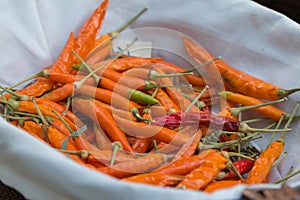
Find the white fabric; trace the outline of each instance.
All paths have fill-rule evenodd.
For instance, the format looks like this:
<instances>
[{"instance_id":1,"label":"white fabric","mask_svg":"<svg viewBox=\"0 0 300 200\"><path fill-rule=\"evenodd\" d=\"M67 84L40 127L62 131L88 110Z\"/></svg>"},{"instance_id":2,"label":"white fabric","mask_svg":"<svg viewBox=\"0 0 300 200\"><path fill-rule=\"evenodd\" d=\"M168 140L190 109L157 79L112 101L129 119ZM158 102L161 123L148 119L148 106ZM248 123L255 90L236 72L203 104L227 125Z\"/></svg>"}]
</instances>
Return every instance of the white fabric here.
<instances>
[{"instance_id":1,"label":"white fabric","mask_svg":"<svg viewBox=\"0 0 300 200\"><path fill-rule=\"evenodd\" d=\"M178 31L191 37L200 43L213 54L222 56L229 64L251 74L285 88L292 88L299 87L300 61L299 53L300 41L300 26L286 17L248 0L229 0L225 1L213 0L191 0L183 2L179 0L133 0L129 2L118 0L111 0L105 22L102 29L102 33L111 31L122 25L131 17L145 6L149 6L149 10L137 21L127 29L145 27L163 27ZM238 199L245 186L241 185L229 190L216 192L210 196L201 192L163 188L127 183L122 182L85 168L71 161L35 139L0 119L0 179L5 183L17 189L30 199L111 199L185 199ZM97 0L82 1L54 0L50 1L36 0L1 0L0 5L1 10L0 17L0 51L1 65L0 84L9 86L49 65L53 62L65 43L70 31L77 32L86 19L101 1ZM300 141L299 126L294 123L292 127L294 131L287 133L286 149L288 156L277 169L272 172L272 181L285 175L292 165L296 171L300 169L300 158L298 141ZM293 94L281 107L290 112L299 98L299 94ZM300 176L296 176L287 182L292 186L300 186ZM262 148L268 143L268 135L255 144ZM154 39L159 39L159 33Z\"/></svg>"}]
</instances>

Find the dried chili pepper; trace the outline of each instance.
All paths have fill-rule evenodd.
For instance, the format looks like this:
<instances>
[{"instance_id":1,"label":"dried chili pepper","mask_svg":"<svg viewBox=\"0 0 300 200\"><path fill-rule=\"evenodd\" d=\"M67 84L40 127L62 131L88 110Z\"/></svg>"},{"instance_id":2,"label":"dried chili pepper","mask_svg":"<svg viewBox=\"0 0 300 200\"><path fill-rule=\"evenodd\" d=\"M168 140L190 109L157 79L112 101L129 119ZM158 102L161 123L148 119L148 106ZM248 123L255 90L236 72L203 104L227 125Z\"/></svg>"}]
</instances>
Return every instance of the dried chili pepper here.
<instances>
[{"instance_id":1,"label":"dried chili pepper","mask_svg":"<svg viewBox=\"0 0 300 200\"><path fill-rule=\"evenodd\" d=\"M233 163L236 168L241 175L242 175L250 171L252 168L255 162L254 160L246 159L241 159L243 160L238 160L234 162ZM230 169L227 170L229 171L219 173L217 179L232 179L236 178L236 174Z\"/></svg>"},{"instance_id":2,"label":"dried chili pepper","mask_svg":"<svg viewBox=\"0 0 300 200\"><path fill-rule=\"evenodd\" d=\"M141 173L145 173L153 170L159 167L163 164L168 160L168 157L162 154L154 153L153 154L149 154L141 157L139 157L134 160L126 162L119 163L113 166L108 167L98 168L97 171L104 173L108 175L113 176L117 178L123 178L131 176L135 174Z\"/></svg>"},{"instance_id":3,"label":"dried chili pepper","mask_svg":"<svg viewBox=\"0 0 300 200\"><path fill-rule=\"evenodd\" d=\"M244 182L241 180L220 180L222 181L217 181L210 184L205 188L204 192L211 193L217 190L222 189L233 187L237 185L241 184Z\"/></svg>"},{"instance_id":4,"label":"dried chili pepper","mask_svg":"<svg viewBox=\"0 0 300 200\"><path fill-rule=\"evenodd\" d=\"M131 182L147 184L159 186L164 187L169 186L175 186L182 180L183 176L177 175L164 174L152 173L148 173L144 174L140 174L122 179L122 181L127 181Z\"/></svg>"},{"instance_id":5,"label":"dried chili pepper","mask_svg":"<svg viewBox=\"0 0 300 200\"><path fill-rule=\"evenodd\" d=\"M79 54L81 58L85 59L88 54L93 48L95 43L96 37L102 25L107 9L109 1L110 0L104 0L94 11L90 16L85 23L81 28L75 39L75 47L74 51L78 54ZM78 62L74 58L72 64L76 64Z\"/></svg>"},{"instance_id":6,"label":"dried chili pepper","mask_svg":"<svg viewBox=\"0 0 300 200\"><path fill-rule=\"evenodd\" d=\"M94 44L93 50L92 48L87 56L86 61L86 62L90 64L93 64L103 60L104 58L108 56L109 52L110 54L112 50L112 40L116 37L126 28L131 24L138 18L146 11L147 11L148 7L146 7L143 9L136 15L125 24L121 27L116 30L109 33L103 35L96 39Z\"/></svg>"},{"instance_id":7,"label":"dried chili pepper","mask_svg":"<svg viewBox=\"0 0 300 200\"><path fill-rule=\"evenodd\" d=\"M218 116L210 113L188 112L178 112L176 113L172 113L165 116L157 117L152 120L151 124L158 126L174 127L191 125L195 125L195 124L208 126L216 128L219 128L225 131L236 132L255 132L259 131L264 132L273 132L288 131L292 129L277 130L275 129L259 129L251 128L246 124L242 122L223 116Z\"/></svg>"},{"instance_id":8,"label":"dried chili pepper","mask_svg":"<svg viewBox=\"0 0 300 200\"><path fill-rule=\"evenodd\" d=\"M213 180L216 178L219 172L220 171L226 167L227 159L222 155L223 154L219 152L213 156L206 159L199 167L195 169L185 176L181 182L175 187L179 187L177 188L183 187L187 189L202 190Z\"/></svg>"}]
</instances>

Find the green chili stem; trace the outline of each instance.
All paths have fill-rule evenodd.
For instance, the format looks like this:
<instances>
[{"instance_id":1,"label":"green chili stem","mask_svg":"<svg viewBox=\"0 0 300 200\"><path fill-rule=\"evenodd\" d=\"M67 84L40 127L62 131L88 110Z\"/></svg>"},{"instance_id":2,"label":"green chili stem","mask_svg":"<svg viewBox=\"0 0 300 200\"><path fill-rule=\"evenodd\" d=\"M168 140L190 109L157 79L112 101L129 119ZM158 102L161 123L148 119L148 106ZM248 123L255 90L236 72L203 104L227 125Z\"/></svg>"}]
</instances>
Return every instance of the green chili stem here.
<instances>
[{"instance_id":1,"label":"green chili stem","mask_svg":"<svg viewBox=\"0 0 300 200\"><path fill-rule=\"evenodd\" d=\"M289 152L284 152L281 158L274 164L272 166L270 170L274 169L275 168L281 163L282 163L285 158L287 157L288 153Z\"/></svg>"},{"instance_id":2,"label":"green chili stem","mask_svg":"<svg viewBox=\"0 0 300 200\"><path fill-rule=\"evenodd\" d=\"M230 156L229 152L226 152L222 151L222 153L227 160L227 165L229 165L229 166L239 179L243 180L244 179L239 172L235 166L230 159L229 155Z\"/></svg>"},{"instance_id":3,"label":"green chili stem","mask_svg":"<svg viewBox=\"0 0 300 200\"><path fill-rule=\"evenodd\" d=\"M285 98L283 98L278 100L272 101L265 103L257 105L247 106L240 107L236 108L231 108L229 109L232 114L232 116L236 116L239 115L240 112L248 110L257 108L265 106L274 104L282 102L287 100L286 96Z\"/></svg>"},{"instance_id":4,"label":"green chili stem","mask_svg":"<svg viewBox=\"0 0 300 200\"><path fill-rule=\"evenodd\" d=\"M291 175L294 170L294 168L292 165L287 173L287 176ZM282 186L286 185L286 183L287 179L282 181Z\"/></svg>"},{"instance_id":5,"label":"green chili stem","mask_svg":"<svg viewBox=\"0 0 300 200\"><path fill-rule=\"evenodd\" d=\"M275 128L276 129L278 129L280 126L284 118L284 115L282 115L279 120ZM276 133L273 133L271 136L268 146L271 145L275 137Z\"/></svg>"},{"instance_id":6,"label":"green chili stem","mask_svg":"<svg viewBox=\"0 0 300 200\"><path fill-rule=\"evenodd\" d=\"M147 6L145 7L137 14L125 24L121 27L116 30L109 33L108 34L113 37L116 37L118 35L126 28L140 17L143 13L147 11L149 7Z\"/></svg>"},{"instance_id":7,"label":"green chili stem","mask_svg":"<svg viewBox=\"0 0 300 200\"><path fill-rule=\"evenodd\" d=\"M71 134L75 131L74 130L73 131L69 125L57 111L53 110L50 111L52 112L59 117L59 118L66 127Z\"/></svg>"},{"instance_id":8,"label":"green chili stem","mask_svg":"<svg viewBox=\"0 0 300 200\"><path fill-rule=\"evenodd\" d=\"M158 148L156 140L152 140L154 148L154 152L157 153L158 153Z\"/></svg>"},{"instance_id":9,"label":"green chili stem","mask_svg":"<svg viewBox=\"0 0 300 200\"><path fill-rule=\"evenodd\" d=\"M299 170L295 172L291 174L290 174L283 178L276 181L272 182L274 184L278 184L282 182L283 181L285 181L294 176L300 173L300 170Z\"/></svg>"},{"instance_id":10,"label":"green chili stem","mask_svg":"<svg viewBox=\"0 0 300 200\"><path fill-rule=\"evenodd\" d=\"M121 149L122 151L122 146L120 142L117 141L112 143L112 147L113 151L111 160L110 165L111 166L115 165L114 164L115 159L116 159L117 154Z\"/></svg>"},{"instance_id":11,"label":"green chili stem","mask_svg":"<svg viewBox=\"0 0 300 200\"><path fill-rule=\"evenodd\" d=\"M0 86L0 90L1 88L2 90L7 92L11 94L16 97L16 98L20 100L25 101L29 100L29 97L26 95L20 95L14 92L10 89Z\"/></svg>"},{"instance_id":12,"label":"green chili stem","mask_svg":"<svg viewBox=\"0 0 300 200\"><path fill-rule=\"evenodd\" d=\"M185 71L184 72L184 73L193 72L198 69L207 65L217 60L219 60L223 58L219 56L217 57L216 57L213 59L197 66L194 66L194 68L189 69Z\"/></svg>"},{"instance_id":13,"label":"green chili stem","mask_svg":"<svg viewBox=\"0 0 300 200\"><path fill-rule=\"evenodd\" d=\"M210 87L206 85L204 88L199 94L191 103L186 109L185 112L189 112L193 106L194 106L197 101L198 103L198 101L201 97L206 91L206 90Z\"/></svg>"},{"instance_id":14,"label":"green chili stem","mask_svg":"<svg viewBox=\"0 0 300 200\"><path fill-rule=\"evenodd\" d=\"M249 132L284 132L291 131L291 129L290 128L278 129L262 129L249 127L246 123L242 122L241 122L239 127L239 131L242 132L246 133Z\"/></svg>"},{"instance_id":15,"label":"green chili stem","mask_svg":"<svg viewBox=\"0 0 300 200\"><path fill-rule=\"evenodd\" d=\"M269 121L272 119L268 118L256 118L254 119L244 120L243 122L247 124L261 122L265 121Z\"/></svg>"},{"instance_id":16,"label":"green chili stem","mask_svg":"<svg viewBox=\"0 0 300 200\"><path fill-rule=\"evenodd\" d=\"M206 106L206 104L202 101L197 101L196 104L197 102L197 107L201 109L202 108ZM181 93L182 95L192 101L195 99L185 93Z\"/></svg>"},{"instance_id":17,"label":"green chili stem","mask_svg":"<svg viewBox=\"0 0 300 200\"><path fill-rule=\"evenodd\" d=\"M69 109L71 102L72 97L70 96L68 96L67 101L66 107L62 114L63 115L65 116L69 110Z\"/></svg>"},{"instance_id":18,"label":"green chili stem","mask_svg":"<svg viewBox=\"0 0 300 200\"><path fill-rule=\"evenodd\" d=\"M9 89L11 90L12 89L24 83L33 79L42 76L40 75L42 74L39 73L35 74L23 80L8 88Z\"/></svg>"},{"instance_id":19,"label":"green chili stem","mask_svg":"<svg viewBox=\"0 0 300 200\"><path fill-rule=\"evenodd\" d=\"M49 124L43 115L40 109L39 108L39 107L36 102L34 97L32 97L32 101L37 111L38 115L39 115L41 120L44 125L48 127L49 125Z\"/></svg>"},{"instance_id":20,"label":"green chili stem","mask_svg":"<svg viewBox=\"0 0 300 200\"><path fill-rule=\"evenodd\" d=\"M90 154L87 150L80 150L76 151L61 149L56 149L57 151L71 155L76 155L81 158L85 160L87 160Z\"/></svg>"}]
</instances>

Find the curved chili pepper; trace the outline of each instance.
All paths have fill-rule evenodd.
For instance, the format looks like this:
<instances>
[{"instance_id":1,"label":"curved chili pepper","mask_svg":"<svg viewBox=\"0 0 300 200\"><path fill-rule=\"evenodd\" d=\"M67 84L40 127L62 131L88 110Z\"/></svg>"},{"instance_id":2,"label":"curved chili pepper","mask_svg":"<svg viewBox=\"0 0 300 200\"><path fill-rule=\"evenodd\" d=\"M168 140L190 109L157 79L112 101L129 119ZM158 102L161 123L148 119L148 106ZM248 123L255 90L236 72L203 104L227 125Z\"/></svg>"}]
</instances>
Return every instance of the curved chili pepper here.
<instances>
[{"instance_id":1,"label":"curved chili pepper","mask_svg":"<svg viewBox=\"0 0 300 200\"><path fill-rule=\"evenodd\" d=\"M107 135L104 131L98 124L94 123L94 124L93 128L96 140L97 145L100 150L111 150L112 148L112 143L110 139L109 139Z\"/></svg>"},{"instance_id":2,"label":"curved chili pepper","mask_svg":"<svg viewBox=\"0 0 300 200\"><path fill-rule=\"evenodd\" d=\"M193 125L197 124L201 125L218 127L223 129L221 130L237 132L239 130L240 122L231 118L230 118L223 116L219 116L209 113L187 112L178 112L176 113L172 113L165 116L158 117L154 118L151 124L160 126L175 127L183 125Z\"/></svg>"},{"instance_id":3,"label":"curved chili pepper","mask_svg":"<svg viewBox=\"0 0 300 200\"><path fill-rule=\"evenodd\" d=\"M185 175L189 173L193 170L197 168L210 157L218 155L216 154L216 150L204 150L206 151L202 151L200 154L192 156L187 158L183 158L169 163L168 164L153 171L153 172L161 174L170 174Z\"/></svg>"},{"instance_id":4,"label":"curved chili pepper","mask_svg":"<svg viewBox=\"0 0 300 200\"><path fill-rule=\"evenodd\" d=\"M176 88L171 86L174 86L173 81L169 78L161 78L157 80L157 82L163 85L170 86L172 87L166 87L165 89L167 93L177 106L179 108L182 110L186 110L191 104L191 101L182 95L182 93ZM190 110L192 112L202 112L194 105L193 105ZM159 73L164 74L164 73L162 70L158 69L155 70L159 72Z\"/></svg>"},{"instance_id":5,"label":"curved chili pepper","mask_svg":"<svg viewBox=\"0 0 300 200\"><path fill-rule=\"evenodd\" d=\"M69 36L68 40L63 49L59 55L55 62L50 69L52 71L64 73L67 73L71 68L72 67L71 62L74 58L73 54L71 52L74 48L74 35L72 31Z\"/></svg>"},{"instance_id":6,"label":"curved chili pepper","mask_svg":"<svg viewBox=\"0 0 300 200\"><path fill-rule=\"evenodd\" d=\"M75 91L75 87L73 83L69 83L55 89L43 96L41 97L43 98L51 101L58 102L63 100L67 98L68 97L73 95Z\"/></svg>"},{"instance_id":7,"label":"curved chili pepper","mask_svg":"<svg viewBox=\"0 0 300 200\"><path fill-rule=\"evenodd\" d=\"M99 100L112 106L126 111L139 107L138 104L134 103L134 102L129 100L122 96L112 92L112 91L106 89L93 87L94 86L84 85L82 87L76 90L77 93L83 94L90 97L94 97L94 98Z\"/></svg>"},{"instance_id":8,"label":"curved chili pepper","mask_svg":"<svg viewBox=\"0 0 300 200\"><path fill-rule=\"evenodd\" d=\"M103 128L113 141L119 141L124 149L125 150L134 153L128 141L124 132L120 130L112 115L100 104L96 103L98 102L94 100L88 100L76 98L73 102L74 108L75 108L83 114L87 116L96 122L98 122L102 128Z\"/></svg>"},{"instance_id":9,"label":"curved chili pepper","mask_svg":"<svg viewBox=\"0 0 300 200\"><path fill-rule=\"evenodd\" d=\"M175 186L182 180L183 176L177 175L164 174L152 173L147 173L145 174L140 174L126 178L123 178L122 181L127 181L131 182L147 184L159 186L163 187L170 186Z\"/></svg>"},{"instance_id":10,"label":"curved chili pepper","mask_svg":"<svg viewBox=\"0 0 300 200\"><path fill-rule=\"evenodd\" d=\"M242 175L250 171L252 168L255 162L254 160L247 159L244 159L233 162L233 163L235 167L241 175ZM221 173L219 174L217 179L232 179L237 178L236 174L230 169L224 173Z\"/></svg>"},{"instance_id":11,"label":"curved chili pepper","mask_svg":"<svg viewBox=\"0 0 300 200\"><path fill-rule=\"evenodd\" d=\"M42 95L46 92L54 88L57 83L54 81L50 79L43 78L39 78L32 84L31 84L23 89L19 91L15 92L22 95L26 95L31 96L38 97Z\"/></svg>"},{"instance_id":12,"label":"curved chili pepper","mask_svg":"<svg viewBox=\"0 0 300 200\"><path fill-rule=\"evenodd\" d=\"M220 171L226 167L227 159L223 156L221 152L217 152L220 154L212 156L206 159L204 163L203 163L197 168L192 171L183 178L183 180L175 187L185 187L186 189L203 190L210 182L216 178L219 172Z\"/></svg>"},{"instance_id":13,"label":"curved chili pepper","mask_svg":"<svg viewBox=\"0 0 300 200\"><path fill-rule=\"evenodd\" d=\"M157 89L147 90L148 93L152 95L153 95L155 91L155 95L154 97L158 100L159 104L165 108L166 110L166 112L176 112L180 111L180 110L170 97L167 94L163 89L159 88Z\"/></svg>"},{"instance_id":14,"label":"curved chili pepper","mask_svg":"<svg viewBox=\"0 0 300 200\"><path fill-rule=\"evenodd\" d=\"M74 50L81 58L85 59L88 54L93 48L95 43L96 37L102 25L107 9L109 1L110 0L104 0L94 11L87 20L80 30L76 37L75 42L75 48ZM79 63L78 62L75 58L72 63L73 64Z\"/></svg>"},{"instance_id":15,"label":"curved chili pepper","mask_svg":"<svg viewBox=\"0 0 300 200\"><path fill-rule=\"evenodd\" d=\"M128 134L132 136L138 137L142 137L151 139L167 143L170 143L177 146L181 146L185 144L188 140L189 137L179 132L163 127L156 126L147 124L143 122L136 122L121 118L117 116L113 116L116 121L119 127L123 130Z\"/></svg>"},{"instance_id":16,"label":"curved chili pepper","mask_svg":"<svg viewBox=\"0 0 300 200\"><path fill-rule=\"evenodd\" d=\"M223 97L224 97L228 100L235 103L240 104L241 104L244 106L250 106L263 104L266 103L256 98L240 94L227 91L223 91L218 94ZM278 108L272 105L266 105L266 106L255 108L253 108L253 112L254 111L268 117L273 120L278 121L281 117L283 115L287 115L287 113L281 109Z\"/></svg>"},{"instance_id":17,"label":"curved chili pepper","mask_svg":"<svg viewBox=\"0 0 300 200\"><path fill-rule=\"evenodd\" d=\"M282 153L284 149L284 141L282 137L276 140L263 151L259 156L255 162L254 165L250 171L246 180L248 184L257 184L262 183L268 174L274 162L279 158Z\"/></svg>"},{"instance_id":18,"label":"curved chili pepper","mask_svg":"<svg viewBox=\"0 0 300 200\"><path fill-rule=\"evenodd\" d=\"M110 54L112 50L112 40L116 37L126 28L131 24L149 8L147 7L146 7L142 10L136 15L131 19L124 25L116 30L109 33L103 35L95 40L94 46L87 56L86 61L87 63L92 64L96 63L103 60L104 58L108 56L109 52Z\"/></svg>"},{"instance_id":19,"label":"curved chili pepper","mask_svg":"<svg viewBox=\"0 0 300 200\"><path fill-rule=\"evenodd\" d=\"M157 168L163 164L167 161L167 157L163 154L153 153L154 154L150 154L140 157L139 157L134 160L126 162L119 163L113 166L108 167L98 168L97 171L104 173L108 175L113 176L117 178L123 178L131 176L135 174L141 173L145 173L151 171L152 171Z\"/></svg>"},{"instance_id":20,"label":"curved chili pepper","mask_svg":"<svg viewBox=\"0 0 300 200\"><path fill-rule=\"evenodd\" d=\"M95 70L96 69L100 66L108 66L105 68L116 71L120 73L138 66L146 65L155 63L156 62L162 60L162 58L148 58L138 57L128 56L126 57L118 58L118 59L102 61L92 65L90 65L91 69ZM72 67L77 70L81 67L75 66Z\"/></svg>"},{"instance_id":21,"label":"curved chili pepper","mask_svg":"<svg viewBox=\"0 0 300 200\"><path fill-rule=\"evenodd\" d=\"M226 87L230 90L241 93L248 96L254 97L260 99L271 100L275 100L280 99L300 90L300 88L293 89L289 90L283 89L275 85L259 79L241 71L230 66L223 60L216 60L215 64L218 70L221 75ZM196 61L200 63L208 61L213 59L213 56L208 53L203 47L199 46L191 40L183 36L183 40L187 51Z\"/></svg>"},{"instance_id":22,"label":"curved chili pepper","mask_svg":"<svg viewBox=\"0 0 300 200\"><path fill-rule=\"evenodd\" d=\"M241 184L244 182L241 180L220 180L222 181L217 181L210 184L205 188L204 192L211 193L217 190L222 189L229 188L235 186L239 184Z\"/></svg>"}]
</instances>

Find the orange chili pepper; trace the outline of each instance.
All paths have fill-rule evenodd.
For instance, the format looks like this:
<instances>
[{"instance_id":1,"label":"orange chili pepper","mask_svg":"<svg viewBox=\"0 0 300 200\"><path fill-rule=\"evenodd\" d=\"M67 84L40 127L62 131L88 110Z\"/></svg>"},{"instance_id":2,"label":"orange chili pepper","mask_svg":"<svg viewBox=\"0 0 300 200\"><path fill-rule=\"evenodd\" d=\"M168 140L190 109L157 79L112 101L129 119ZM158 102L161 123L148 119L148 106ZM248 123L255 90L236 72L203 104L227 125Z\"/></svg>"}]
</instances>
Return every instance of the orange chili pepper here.
<instances>
[{"instance_id":1,"label":"orange chili pepper","mask_svg":"<svg viewBox=\"0 0 300 200\"><path fill-rule=\"evenodd\" d=\"M120 73L133 68L139 66L145 65L152 64L160 60L162 60L162 58L146 58L140 57L128 56L126 57L118 58L118 59L102 61L92 65L90 65L91 69L95 70L96 69L100 66L108 66L105 68L112 70L119 72L121 72Z\"/></svg>"},{"instance_id":2,"label":"orange chili pepper","mask_svg":"<svg viewBox=\"0 0 300 200\"><path fill-rule=\"evenodd\" d=\"M158 100L159 104L165 108L166 110L166 112L175 112L181 110L178 107L168 95L163 89L159 88L158 90L153 89L151 90L147 90L148 93L152 95L155 91L156 92L155 96L154 97Z\"/></svg>"},{"instance_id":3,"label":"orange chili pepper","mask_svg":"<svg viewBox=\"0 0 300 200\"><path fill-rule=\"evenodd\" d=\"M224 97L228 100L235 103L244 105L245 106L249 106L262 104L266 102L264 102L256 98L240 94L227 91L223 91L218 94L223 97ZM270 105L266 105L266 106L255 108L253 108L253 112L254 111L268 117L268 118L278 121L282 116L287 114L286 112L274 106Z\"/></svg>"},{"instance_id":4,"label":"orange chili pepper","mask_svg":"<svg viewBox=\"0 0 300 200\"><path fill-rule=\"evenodd\" d=\"M123 181L127 181L131 182L147 184L159 186L163 187L170 186L175 186L182 180L182 176L178 175L161 174L155 173L148 173L144 174L140 174L122 179Z\"/></svg>"},{"instance_id":5,"label":"orange chili pepper","mask_svg":"<svg viewBox=\"0 0 300 200\"><path fill-rule=\"evenodd\" d=\"M221 181L217 181L210 184L205 188L204 192L211 193L217 190L222 189L233 187L239 184L241 184L244 182L241 180L223 180Z\"/></svg>"},{"instance_id":6,"label":"orange chili pepper","mask_svg":"<svg viewBox=\"0 0 300 200\"><path fill-rule=\"evenodd\" d=\"M257 184L262 183L267 176L274 162L279 158L282 153L284 149L284 137L281 137L276 140L263 151L259 156L255 162L254 165L250 171L246 180L248 184Z\"/></svg>"},{"instance_id":7,"label":"orange chili pepper","mask_svg":"<svg viewBox=\"0 0 300 200\"><path fill-rule=\"evenodd\" d=\"M260 99L271 100L275 100L280 99L300 90L299 88L288 90L279 87L275 85L259 79L252 76L230 66L223 60L216 60L215 64L227 88L232 91L241 93L248 96L254 97ZM183 37L184 44L186 49L192 58L193 57L199 63L205 62L213 59L213 56L208 53L203 47L199 46L191 40L185 37ZM215 71L214 76L215 78L219 76ZM205 68L209 71L208 66Z\"/></svg>"},{"instance_id":8,"label":"orange chili pepper","mask_svg":"<svg viewBox=\"0 0 300 200\"><path fill-rule=\"evenodd\" d=\"M110 0L103 0L103 1L94 11L87 20L80 30L76 37L75 42L75 47L74 51L83 59L85 59L88 54L94 47L95 41L98 33L102 25L107 9L109 1ZM72 64L74 64L78 63L78 61L74 58Z\"/></svg>"},{"instance_id":9,"label":"orange chili pepper","mask_svg":"<svg viewBox=\"0 0 300 200\"><path fill-rule=\"evenodd\" d=\"M112 115L100 104L96 101L94 100L90 100L80 99L78 98L73 101L73 104L78 111L87 116L96 122L98 122L102 128L103 128L113 141L119 141L124 149L125 150L134 153L128 141L124 132L120 130Z\"/></svg>"},{"instance_id":10,"label":"orange chili pepper","mask_svg":"<svg viewBox=\"0 0 300 200\"><path fill-rule=\"evenodd\" d=\"M192 171L183 178L183 180L175 187L184 187L187 189L202 190L213 180L217 177L219 171L220 171L226 167L227 160L220 151L213 156L208 158L197 168Z\"/></svg>"},{"instance_id":11,"label":"orange chili pepper","mask_svg":"<svg viewBox=\"0 0 300 200\"><path fill-rule=\"evenodd\" d=\"M112 40L116 37L126 28L131 24L149 8L147 7L146 7L142 10L136 15L131 19L124 25L118 29L109 33L103 35L96 39L94 45L93 49L91 50L87 56L86 61L87 63L92 64L96 63L103 60L106 57L111 53L112 49Z\"/></svg>"},{"instance_id":12,"label":"orange chili pepper","mask_svg":"<svg viewBox=\"0 0 300 200\"><path fill-rule=\"evenodd\" d=\"M151 171L157 168L163 164L167 161L167 157L163 154L153 153L154 154L150 154L140 157L136 158L135 160L119 163L115 165L108 167L98 168L97 171L104 173L108 175L113 176L120 179L123 178L131 176L135 174L144 173Z\"/></svg>"},{"instance_id":13,"label":"orange chili pepper","mask_svg":"<svg viewBox=\"0 0 300 200\"><path fill-rule=\"evenodd\" d=\"M149 142L150 142L148 138L140 138L136 137L133 141L133 143L131 145L134 152L139 153L145 153L147 151L149 146Z\"/></svg>"},{"instance_id":14,"label":"orange chili pepper","mask_svg":"<svg viewBox=\"0 0 300 200\"><path fill-rule=\"evenodd\" d=\"M154 140L172 144L177 146L181 146L185 144L188 140L189 137L183 134L167 128L144 123L145 122L135 122L115 116L116 117L114 117L119 127L123 130L128 134L137 137L142 137L152 139Z\"/></svg>"}]
</instances>

